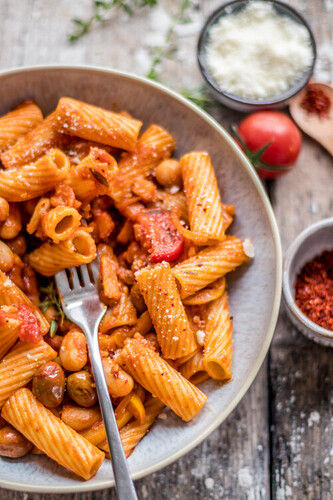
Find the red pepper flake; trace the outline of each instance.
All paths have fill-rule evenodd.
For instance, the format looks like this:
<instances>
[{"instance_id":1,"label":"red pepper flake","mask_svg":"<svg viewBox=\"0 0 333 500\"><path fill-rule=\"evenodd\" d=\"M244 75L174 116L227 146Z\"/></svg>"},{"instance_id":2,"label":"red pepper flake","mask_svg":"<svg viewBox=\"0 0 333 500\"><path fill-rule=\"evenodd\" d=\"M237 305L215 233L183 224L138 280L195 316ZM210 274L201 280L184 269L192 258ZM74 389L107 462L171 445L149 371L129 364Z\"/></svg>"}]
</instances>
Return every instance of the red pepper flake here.
<instances>
[{"instance_id":1,"label":"red pepper flake","mask_svg":"<svg viewBox=\"0 0 333 500\"><path fill-rule=\"evenodd\" d=\"M35 315L32 310L30 306L21 303L18 307L18 316L22 323L18 334L21 341L36 343L40 341L42 337L38 321Z\"/></svg>"},{"instance_id":2,"label":"red pepper flake","mask_svg":"<svg viewBox=\"0 0 333 500\"><path fill-rule=\"evenodd\" d=\"M331 101L329 96L321 89L317 87L313 84L309 84L307 88L306 93L301 103L301 107L310 113L315 113L321 118L327 118L328 116L331 105Z\"/></svg>"},{"instance_id":3,"label":"red pepper flake","mask_svg":"<svg viewBox=\"0 0 333 500\"><path fill-rule=\"evenodd\" d=\"M295 285L295 297L296 303L302 312L312 321L324 328L329 330L333 330L333 250L329 250L324 252L305 265L301 270L297 278Z\"/></svg>"}]
</instances>

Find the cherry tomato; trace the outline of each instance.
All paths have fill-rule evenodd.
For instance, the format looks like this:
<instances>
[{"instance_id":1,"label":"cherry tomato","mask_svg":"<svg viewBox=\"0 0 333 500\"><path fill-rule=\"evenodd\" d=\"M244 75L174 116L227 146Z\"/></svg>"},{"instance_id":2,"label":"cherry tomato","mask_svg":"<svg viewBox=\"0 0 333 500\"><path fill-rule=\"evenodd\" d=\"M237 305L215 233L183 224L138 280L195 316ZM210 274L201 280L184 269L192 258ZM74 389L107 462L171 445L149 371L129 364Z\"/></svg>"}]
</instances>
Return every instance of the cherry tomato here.
<instances>
[{"instance_id":1,"label":"cherry tomato","mask_svg":"<svg viewBox=\"0 0 333 500\"><path fill-rule=\"evenodd\" d=\"M22 304L18 306L18 316L22 321L19 332L19 336L20 340L28 342L37 343L41 340L42 336L40 330L38 320L32 310L28 305Z\"/></svg>"},{"instance_id":2,"label":"cherry tomato","mask_svg":"<svg viewBox=\"0 0 333 500\"><path fill-rule=\"evenodd\" d=\"M260 111L250 115L243 120L238 127L237 132L238 138L241 146L249 157L261 177L265 179L273 179L289 171L296 161L298 157L301 147L301 135L299 130L292 120L286 115L280 112L274 111ZM265 150L260 152L266 146Z\"/></svg>"},{"instance_id":3,"label":"cherry tomato","mask_svg":"<svg viewBox=\"0 0 333 500\"><path fill-rule=\"evenodd\" d=\"M139 237L141 244L149 251L151 263L155 263L164 261L169 262L175 261L180 255L184 246L184 240L183 236L179 234L171 219L170 213L159 209L143 210L138 216L137 220L139 227Z\"/></svg>"}]
</instances>

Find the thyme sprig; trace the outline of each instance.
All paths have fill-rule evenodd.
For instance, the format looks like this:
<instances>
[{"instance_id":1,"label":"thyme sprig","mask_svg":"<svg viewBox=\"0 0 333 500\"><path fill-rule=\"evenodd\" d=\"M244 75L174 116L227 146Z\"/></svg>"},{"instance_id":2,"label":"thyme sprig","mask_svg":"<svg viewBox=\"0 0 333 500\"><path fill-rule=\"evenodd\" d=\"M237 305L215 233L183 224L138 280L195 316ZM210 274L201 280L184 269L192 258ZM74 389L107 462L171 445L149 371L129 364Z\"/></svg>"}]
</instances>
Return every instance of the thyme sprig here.
<instances>
[{"instance_id":1,"label":"thyme sprig","mask_svg":"<svg viewBox=\"0 0 333 500\"><path fill-rule=\"evenodd\" d=\"M176 27L179 25L184 24L191 22L191 19L187 16L188 9L191 5L192 1L190 0L182 0L178 10L176 13L171 15L172 20L171 24L166 33L163 45L157 47L153 50L151 66L146 74L146 78L157 81L159 76L159 70L164 59L172 56L175 51L175 47L173 43L173 39Z\"/></svg>"},{"instance_id":2,"label":"thyme sprig","mask_svg":"<svg viewBox=\"0 0 333 500\"><path fill-rule=\"evenodd\" d=\"M93 12L90 18L86 20L78 18L73 19L77 29L73 33L69 35L69 40L74 41L80 38L92 28L94 24L103 23L110 18L110 11L118 9L130 15L135 14L136 10L147 6L152 8L158 4L158 0L109 0L107 1L93 0ZM171 23L165 35L163 44L154 48L152 52L152 59L150 67L146 74L149 79L156 81L160 81L160 72L164 59L172 58L177 49L175 42L175 33L177 26L191 22L188 9L194 4L193 0L181 0L180 4L176 12L171 13ZM179 91L183 96L201 108L206 109L214 102L208 97L204 86L193 88L183 88ZM99 177L98 181L104 183ZM160 82L165 84L167 82Z\"/></svg>"},{"instance_id":3,"label":"thyme sprig","mask_svg":"<svg viewBox=\"0 0 333 500\"><path fill-rule=\"evenodd\" d=\"M51 338L54 336L58 328L58 323L62 325L66 317L61 304L56 288L55 288L53 280L50 280L47 286L40 288L41 292L45 295L45 299L39 304L39 306L43 314L50 308L48 307L54 307L56 310L56 314L58 321L52 319L50 326L49 334Z\"/></svg>"},{"instance_id":4,"label":"thyme sprig","mask_svg":"<svg viewBox=\"0 0 333 500\"><path fill-rule=\"evenodd\" d=\"M182 96L189 100L193 103L195 104L202 109L206 110L209 106L213 105L213 101L209 98L206 91L206 88L203 84L202 86L191 89L187 88L182 88L180 92Z\"/></svg>"},{"instance_id":5,"label":"thyme sprig","mask_svg":"<svg viewBox=\"0 0 333 500\"><path fill-rule=\"evenodd\" d=\"M73 18L72 21L75 25L74 31L67 36L72 43L79 39L91 30L95 24L101 24L108 20L111 11L117 9L122 11L131 16L135 13L135 10L148 6L149 7L153 7L157 4L158 0L109 0L107 1L93 0L93 11L91 16L87 19L77 18Z\"/></svg>"}]
</instances>

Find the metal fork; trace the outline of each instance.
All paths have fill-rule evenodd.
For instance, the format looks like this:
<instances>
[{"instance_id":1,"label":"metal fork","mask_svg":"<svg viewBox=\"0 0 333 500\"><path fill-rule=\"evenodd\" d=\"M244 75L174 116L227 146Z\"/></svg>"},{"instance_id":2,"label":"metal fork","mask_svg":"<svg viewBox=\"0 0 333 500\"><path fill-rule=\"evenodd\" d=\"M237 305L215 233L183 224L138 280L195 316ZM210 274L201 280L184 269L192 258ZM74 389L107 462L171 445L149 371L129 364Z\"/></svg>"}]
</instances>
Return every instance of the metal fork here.
<instances>
[{"instance_id":1,"label":"metal fork","mask_svg":"<svg viewBox=\"0 0 333 500\"><path fill-rule=\"evenodd\" d=\"M114 474L117 494L119 500L137 500L135 489L130 476L126 458L124 452L107 386L104 374L98 343L98 327L107 307L100 302L97 290L97 283L99 271L99 265L97 259L90 264L81 266L77 268L73 267L66 271L60 271L54 276L64 311L69 319L81 327L85 334L88 346L98 396L105 427L112 460L112 466Z\"/></svg>"}]
</instances>

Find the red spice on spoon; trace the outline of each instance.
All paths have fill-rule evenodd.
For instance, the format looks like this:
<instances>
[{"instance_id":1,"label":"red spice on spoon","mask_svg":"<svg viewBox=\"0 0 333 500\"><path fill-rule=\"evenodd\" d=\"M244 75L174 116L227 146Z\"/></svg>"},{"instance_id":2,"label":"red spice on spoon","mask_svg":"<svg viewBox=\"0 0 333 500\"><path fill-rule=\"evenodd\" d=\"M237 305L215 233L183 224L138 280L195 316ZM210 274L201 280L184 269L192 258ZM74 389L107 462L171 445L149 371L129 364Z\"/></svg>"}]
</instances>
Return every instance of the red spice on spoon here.
<instances>
[{"instance_id":1,"label":"red spice on spoon","mask_svg":"<svg viewBox=\"0 0 333 500\"><path fill-rule=\"evenodd\" d=\"M295 287L295 300L297 305L300 309L309 319L325 329L333 330L333 250L329 250L316 257L302 268L296 280Z\"/></svg>"},{"instance_id":2,"label":"red spice on spoon","mask_svg":"<svg viewBox=\"0 0 333 500\"><path fill-rule=\"evenodd\" d=\"M328 117L331 105L331 101L329 96L321 89L312 84L308 84L305 95L301 102L301 107L310 113L315 113L321 118Z\"/></svg>"}]
</instances>

